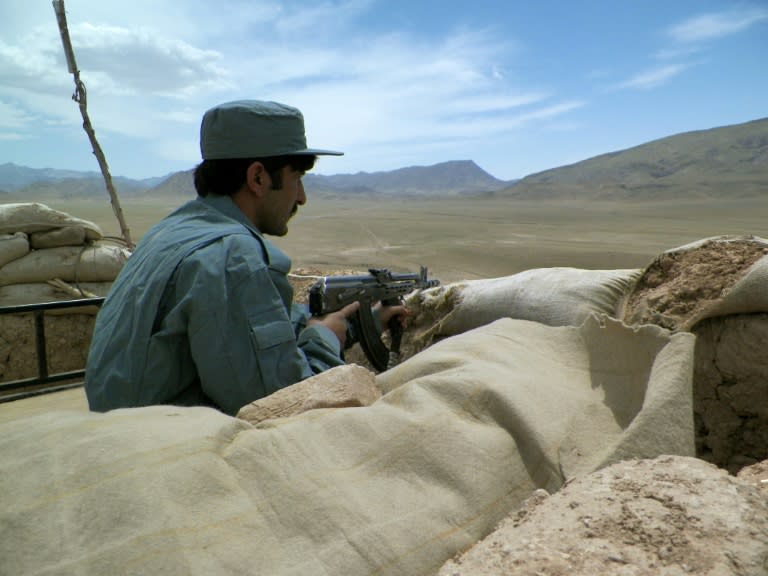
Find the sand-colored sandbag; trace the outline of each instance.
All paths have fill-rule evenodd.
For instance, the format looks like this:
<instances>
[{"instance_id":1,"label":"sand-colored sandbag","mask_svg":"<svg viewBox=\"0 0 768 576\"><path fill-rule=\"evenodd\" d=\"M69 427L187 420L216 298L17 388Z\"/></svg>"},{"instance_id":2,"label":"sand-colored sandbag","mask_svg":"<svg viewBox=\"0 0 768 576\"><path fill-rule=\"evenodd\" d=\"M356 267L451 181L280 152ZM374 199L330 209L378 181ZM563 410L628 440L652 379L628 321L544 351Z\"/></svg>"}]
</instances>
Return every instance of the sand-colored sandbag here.
<instances>
[{"instance_id":1,"label":"sand-colored sandbag","mask_svg":"<svg viewBox=\"0 0 768 576\"><path fill-rule=\"evenodd\" d=\"M768 241L755 236L716 236L694 242L663 252L646 267L620 303L618 317L628 324L654 324L676 331L689 331L697 335L693 383L694 407L696 422L697 456L733 472L768 457L768 411L764 408L768 373L764 344L768 335Z\"/></svg>"},{"instance_id":2,"label":"sand-colored sandbag","mask_svg":"<svg viewBox=\"0 0 768 576\"><path fill-rule=\"evenodd\" d=\"M637 269L615 270L592 270L562 267L533 269L505 277L459 282L413 293L407 299L407 304L412 313L404 340L403 355L409 357L440 339L467 331L505 317L534 321L553 326L578 326L593 313L615 315L618 303L623 295L633 284L642 270Z\"/></svg>"},{"instance_id":3,"label":"sand-colored sandbag","mask_svg":"<svg viewBox=\"0 0 768 576\"><path fill-rule=\"evenodd\" d=\"M48 231L31 233L29 239L31 247L35 249L41 249L52 248L62 246L79 246L86 243L86 232L84 228L73 226L58 228Z\"/></svg>"},{"instance_id":4,"label":"sand-colored sandbag","mask_svg":"<svg viewBox=\"0 0 768 576\"><path fill-rule=\"evenodd\" d=\"M568 477L629 457L664 453L662 445L674 453L694 455L691 388L695 336L681 333L671 340L668 331L654 326L644 326L639 332L606 315L592 315L579 327L560 327L562 333L539 323L504 319L440 342L403 363L377 376L377 382L386 397L402 385L435 378L439 381L450 374L460 381L492 380L507 383L524 420L531 419L524 427L531 433L540 423L555 436L524 434L521 443L531 439L556 451L557 468ZM586 375L590 382L588 395L595 394L585 405L579 405L585 398L569 397L577 374ZM515 341L505 346L498 345L501 327L527 326L514 336ZM560 334L571 334L570 329L578 332L584 340L572 349L555 343ZM530 374L547 374L539 381L530 381ZM494 369L495 361L504 365L503 373ZM518 380L526 382L525 386L516 386ZM566 421L568 431L559 428ZM621 440L613 445L611 437Z\"/></svg>"},{"instance_id":5,"label":"sand-colored sandbag","mask_svg":"<svg viewBox=\"0 0 768 576\"><path fill-rule=\"evenodd\" d=\"M689 330L699 322L707 318L732 314L742 314L768 311L768 240L754 236L717 236L701 240L663 252L646 267L620 303L618 317L631 324L651 323L675 330Z\"/></svg>"},{"instance_id":6,"label":"sand-colored sandbag","mask_svg":"<svg viewBox=\"0 0 768 576\"><path fill-rule=\"evenodd\" d=\"M36 250L0 268L0 285L45 282L52 279L59 278L67 282L109 282L114 280L130 254L130 250L117 245L97 243L89 246L71 246Z\"/></svg>"},{"instance_id":7,"label":"sand-colored sandbag","mask_svg":"<svg viewBox=\"0 0 768 576\"><path fill-rule=\"evenodd\" d=\"M87 240L94 241L102 238L103 234L100 228L93 222L74 217L64 212L52 209L45 204L37 203L9 203L0 205L0 233L24 232L28 234L64 227L79 227L83 229Z\"/></svg>"},{"instance_id":8,"label":"sand-colored sandbag","mask_svg":"<svg viewBox=\"0 0 768 576\"><path fill-rule=\"evenodd\" d=\"M0 268L6 264L24 256L30 252L30 247L27 235L22 232L16 232L11 234L0 234Z\"/></svg>"},{"instance_id":9,"label":"sand-colored sandbag","mask_svg":"<svg viewBox=\"0 0 768 576\"><path fill-rule=\"evenodd\" d=\"M208 408L146 407L99 414L76 411L52 412L0 424L0 493L12 495L0 508L0 557L7 573L216 575L261 573L273 575L336 574L427 575L486 535L538 487L554 492L568 479L620 459L693 452L690 398L690 368L694 335L672 334L653 325L634 330L611 320L592 317L580 327L551 327L528 321L505 319L441 342L393 370L388 380L398 386L368 407L311 410L289 418L270 419L255 426Z\"/></svg>"},{"instance_id":10,"label":"sand-colored sandbag","mask_svg":"<svg viewBox=\"0 0 768 576\"><path fill-rule=\"evenodd\" d=\"M254 424L273 418L287 417L315 409L369 406L381 397L381 393L376 384L374 372L354 364L335 367L305 380L277 391L270 395L250 403L238 410L237 417Z\"/></svg>"},{"instance_id":11,"label":"sand-colored sandbag","mask_svg":"<svg viewBox=\"0 0 768 576\"><path fill-rule=\"evenodd\" d=\"M81 385L70 389L33 396L8 402L0 402L0 424L11 422L33 416L43 415L50 412L76 410L84 413L88 413L88 404L84 389Z\"/></svg>"}]
</instances>

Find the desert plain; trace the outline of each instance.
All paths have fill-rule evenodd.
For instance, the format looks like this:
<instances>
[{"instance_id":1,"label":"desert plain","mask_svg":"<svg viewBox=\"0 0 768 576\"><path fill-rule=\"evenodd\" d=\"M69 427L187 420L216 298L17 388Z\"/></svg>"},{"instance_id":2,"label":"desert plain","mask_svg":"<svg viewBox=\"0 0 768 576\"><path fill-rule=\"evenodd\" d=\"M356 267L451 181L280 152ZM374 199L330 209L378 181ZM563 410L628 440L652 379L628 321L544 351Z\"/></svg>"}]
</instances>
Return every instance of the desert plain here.
<instances>
[{"instance_id":1,"label":"desert plain","mask_svg":"<svg viewBox=\"0 0 768 576\"><path fill-rule=\"evenodd\" d=\"M315 195L308 189L308 201L289 224L289 234L272 240L292 257L294 268L309 267L327 270L386 268L402 272L428 266L431 275L445 282L504 276L533 268L564 266L589 269L645 268L660 252L704 238L722 235L749 235L768 237L768 200L760 198L730 198L691 200L636 201L523 200L500 196L475 196L434 198L412 197L350 197ZM133 240L137 241L156 222L190 197L124 198L121 206ZM106 194L103 201L77 199L45 201L51 207L97 223L108 236L120 236L119 226Z\"/></svg>"}]
</instances>

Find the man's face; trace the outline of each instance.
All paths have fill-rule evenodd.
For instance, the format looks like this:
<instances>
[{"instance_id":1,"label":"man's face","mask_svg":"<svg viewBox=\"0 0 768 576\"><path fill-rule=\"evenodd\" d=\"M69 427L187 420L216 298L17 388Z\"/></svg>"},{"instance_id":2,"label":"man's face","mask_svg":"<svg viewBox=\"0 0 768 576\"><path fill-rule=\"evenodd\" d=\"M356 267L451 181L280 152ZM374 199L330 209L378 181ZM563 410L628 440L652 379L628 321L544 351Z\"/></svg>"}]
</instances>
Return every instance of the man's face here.
<instances>
[{"instance_id":1,"label":"man's face","mask_svg":"<svg viewBox=\"0 0 768 576\"><path fill-rule=\"evenodd\" d=\"M277 236L285 236L288 231L288 221L296 212L299 206L306 204L306 197L301 179L304 173L296 171L289 165L281 169L282 187L276 190L270 189L267 194L264 217L262 219L260 229L261 233Z\"/></svg>"}]
</instances>

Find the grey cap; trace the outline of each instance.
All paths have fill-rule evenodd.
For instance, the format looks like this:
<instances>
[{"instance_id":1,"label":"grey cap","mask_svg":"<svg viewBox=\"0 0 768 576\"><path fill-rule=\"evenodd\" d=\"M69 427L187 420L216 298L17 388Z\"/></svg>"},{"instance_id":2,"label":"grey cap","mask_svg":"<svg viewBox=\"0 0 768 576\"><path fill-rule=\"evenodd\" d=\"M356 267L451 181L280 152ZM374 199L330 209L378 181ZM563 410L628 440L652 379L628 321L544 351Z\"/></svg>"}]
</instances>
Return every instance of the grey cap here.
<instances>
[{"instance_id":1,"label":"grey cap","mask_svg":"<svg viewBox=\"0 0 768 576\"><path fill-rule=\"evenodd\" d=\"M342 155L342 152L307 148L303 116L299 110L293 107L274 102L250 100L243 100L225 103L212 108L206 112L201 123L200 138L201 155L204 160L244 158L261 158L284 155Z\"/></svg>"}]
</instances>

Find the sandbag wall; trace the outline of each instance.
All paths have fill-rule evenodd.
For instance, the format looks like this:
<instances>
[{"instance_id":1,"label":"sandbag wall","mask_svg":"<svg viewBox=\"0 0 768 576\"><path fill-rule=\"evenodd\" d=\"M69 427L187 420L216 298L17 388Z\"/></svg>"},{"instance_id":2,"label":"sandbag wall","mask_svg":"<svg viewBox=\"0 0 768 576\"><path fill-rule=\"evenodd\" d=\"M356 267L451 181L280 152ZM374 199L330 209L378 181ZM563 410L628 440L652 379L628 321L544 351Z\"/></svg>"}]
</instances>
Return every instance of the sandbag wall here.
<instances>
[{"instance_id":1,"label":"sandbag wall","mask_svg":"<svg viewBox=\"0 0 768 576\"><path fill-rule=\"evenodd\" d=\"M105 239L101 230L95 223L77 218L39 203L0 204L0 307L106 295L112 282L131 253L122 243ZM76 370L84 367L97 308L89 307L46 314L45 326L49 373ZM38 376L33 315L27 314L0 314L0 382Z\"/></svg>"},{"instance_id":2,"label":"sandbag wall","mask_svg":"<svg viewBox=\"0 0 768 576\"><path fill-rule=\"evenodd\" d=\"M768 458L768 407L765 401L768 390L768 358L764 352L768 330L768 240L755 236L719 236L704 239L663 252L648 265L630 292L626 294L619 306L619 317L629 324L654 323L675 331L689 331L697 336L694 367L694 411L696 426L697 456L733 473Z\"/></svg>"},{"instance_id":3,"label":"sandbag wall","mask_svg":"<svg viewBox=\"0 0 768 576\"><path fill-rule=\"evenodd\" d=\"M404 356L408 357L438 341L505 317L535 321L552 326L578 326L592 314L604 314L621 320L628 325L654 324L674 332L691 332L697 336L693 381L697 456L732 472L768 458L768 409L764 400L768 392L768 359L763 348L768 332L768 240L753 236L721 236L704 239L660 253L645 269L609 270L586 270L571 268L550 268L532 269L507 277L459 282L412 294L407 303L413 314L403 345Z\"/></svg>"}]
</instances>

